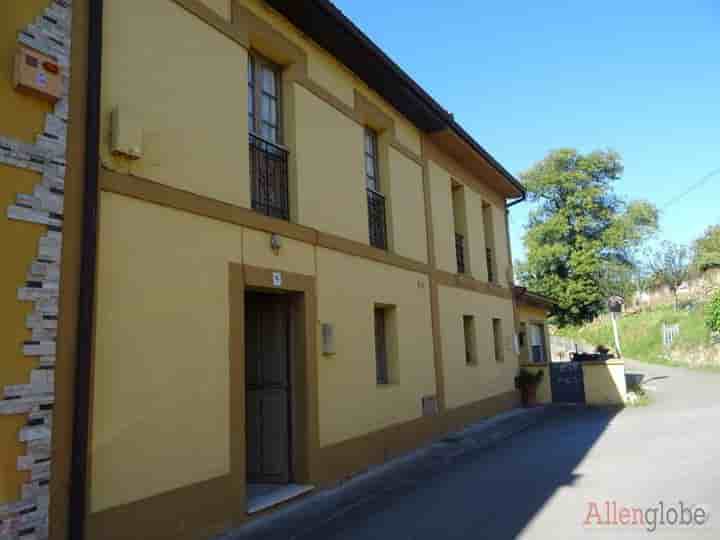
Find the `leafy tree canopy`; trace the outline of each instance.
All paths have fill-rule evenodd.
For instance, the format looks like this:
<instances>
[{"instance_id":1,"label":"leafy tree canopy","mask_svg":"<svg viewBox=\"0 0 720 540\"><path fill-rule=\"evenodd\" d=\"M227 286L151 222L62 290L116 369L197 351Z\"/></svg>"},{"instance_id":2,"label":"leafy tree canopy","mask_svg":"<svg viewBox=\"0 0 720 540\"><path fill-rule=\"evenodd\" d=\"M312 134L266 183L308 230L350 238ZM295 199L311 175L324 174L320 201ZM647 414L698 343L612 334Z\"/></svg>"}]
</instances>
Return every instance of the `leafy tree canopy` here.
<instances>
[{"instance_id":1,"label":"leafy tree canopy","mask_svg":"<svg viewBox=\"0 0 720 540\"><path fill-rule=\"evenodd\" d=\"M675 299L675 310L678 306L678 300L677 296L680 285L689 278L690 266L690 250L685 246L666 241L661 244L661 245L651 257L649 263L651 274L656 285L663 286L667 286L673 294Z\"/></svg>"},{"instance_id":2,"label":"leafy tree canopy","mask_svg":"<svg viewBox=\"0 0 720 540\"><path fill-rule=\"evenodd\" d=\"M550 152L548 156L520 176L527 187L530 202L534 204L524 239L527 253L527 262L519 267L520 278L530 289L558 300L555 316L559 324L578 324L589 321L604 309L606 299L610 294L626 294L629 273L635 268L635 255L642 242L657 231L658 211L651 203L643 201L625 202L614 193L613 185L623 174L623 165L620 155L612 151L596 151L584 155L573 149L561 149Z\"/></svg>"},{"instance_id":3,"label":"leafy tree canopy","mask_svg":"<svg viewBox=\"0 0 720 540\"><path fill-rule=\"evenodd\" d=\"M716 225L708 228L702 237L695 241L694 248L695 257L692 265L699 270L703 271L711 267L720 266L720 225Z\"/></svg>"}]
</instances>

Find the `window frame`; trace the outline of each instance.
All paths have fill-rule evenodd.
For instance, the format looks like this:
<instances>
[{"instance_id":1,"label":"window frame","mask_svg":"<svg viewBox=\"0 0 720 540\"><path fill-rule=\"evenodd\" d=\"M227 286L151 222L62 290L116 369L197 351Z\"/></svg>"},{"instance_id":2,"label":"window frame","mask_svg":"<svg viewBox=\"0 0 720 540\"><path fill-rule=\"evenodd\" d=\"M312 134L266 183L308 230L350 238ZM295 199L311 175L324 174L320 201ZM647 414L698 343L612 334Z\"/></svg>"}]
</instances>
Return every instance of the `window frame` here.
<instances>
[{"instance_id":1,"label":"window frame","mask_svg":"<svg viewBox=\"0 0 720 540\"><path fill-rule=\"evenodd\" d=\"M248 53L248 128L250 133L259 138L275 145L282 146L284 142L283 131L283 120L282 70L280 66L253 50ZM275 102L276 125L266 121L262 117L263 98L265 97ZM262 80L264 68L274 75L275 94L273 95L264 90ZM266 136L262 132L263 123L275 130L275 140ZM250 102L252 99L252 108Z\"/></svg>"},{"instance_id":2,"label":"window frame","mask_svg":"<svg viewBox=\"0 0 720 540\"><path fill-rule=\"evenodd\" d=\"M381 187L381 180L379 172L379 155L378 132L366 126L364 130L364 138L363 143L365 176L366 184L366 188L378 194L383 195ZM372 176L368 169L368 159L371 160L374 171ZM371 179L372 181L374 185L371 185ZM371 148L368 151L368 146ZM368 145L368 141L371 143Z\"/></svg>"},{"instance_id":3,"label":"window frame","mask_svg":"<svg viewBox=\"0 0 720 540\"><path fill-rule=\"evenodd\" d=\"M399 358L399 346L397 334L397 306L375 302L373 306L373 326L375 361L375 381L378 388L394 387L400 385Z\"/></svg>"},{"instance_id":4,"label":"window frame","mask_svg":"<svg viewBox=\"0 0 720 540\"><path fill-rule=\"evenodd\" d=\"M465 349L465 358L466 366L472 367L478 365L477 344L477 340L475 322L475 316L471 315L463 315L463 329Z\"/></svg>"},{"instance_id":5,"label":"window frame","mask_svg":"<svg viewBox=\"0 0 720 540\"><path fill-rule=\"evenodd\" d=\"M496 363L503 363L505 360L503 338L504 340L503 331L503 321L499 318L492 318L492 329L495 359Z\"/></svg>"}]
</instances>

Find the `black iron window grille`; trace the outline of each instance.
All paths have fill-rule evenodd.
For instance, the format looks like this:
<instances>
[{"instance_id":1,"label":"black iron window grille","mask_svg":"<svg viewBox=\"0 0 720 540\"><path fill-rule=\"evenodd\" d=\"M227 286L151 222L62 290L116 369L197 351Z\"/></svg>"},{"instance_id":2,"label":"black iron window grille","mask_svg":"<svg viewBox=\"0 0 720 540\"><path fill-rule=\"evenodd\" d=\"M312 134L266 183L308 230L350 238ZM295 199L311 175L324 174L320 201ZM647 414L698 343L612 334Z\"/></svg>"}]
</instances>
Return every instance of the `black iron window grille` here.
<instances>
[{"instance_id":1,"label":"black iron window grille","mask_svg":"<svg viewBox=\"0 0 720 540\"><path fill-rule=\"evenodd\" d=\"M369 224L369 233L370 245L382 249L387 249L386 205L385 197L381 194L373 190L368 188L367 191Z\"/></svg>"},{"instance_id":2,"label":"black iron window grille","mask_svg":"<svg viewBox=\"0 0 720 540\"><path fill-rule=\"evenodd\" d=\"M283 148L251 133L249 137L252 208L265 215L289 221L288 170L288 152Z\"/></svg>"},{"instance_id":3,"label":"black iron window grille","mask_svg":"<svg viewBox=\"0 0 720 540\"><path fill-rule=\"evenodd\" d=\"M491 248L486 248L486 262L487 266L488 282L495 283L495 278L493 266L493 252Z\"/></svg>"},{"instance_id":4,"label":"black iron window grille","mask_svg":"<svg viewBox=\"0 0 720 540\"><path fill-rule=\"evenodd\" d=\"M457 266L457 270L459 274L463 274L466 272L465 257L465 240L463 235L455 233L455 237L456 253Z\"/></svg>"}]
</instances>

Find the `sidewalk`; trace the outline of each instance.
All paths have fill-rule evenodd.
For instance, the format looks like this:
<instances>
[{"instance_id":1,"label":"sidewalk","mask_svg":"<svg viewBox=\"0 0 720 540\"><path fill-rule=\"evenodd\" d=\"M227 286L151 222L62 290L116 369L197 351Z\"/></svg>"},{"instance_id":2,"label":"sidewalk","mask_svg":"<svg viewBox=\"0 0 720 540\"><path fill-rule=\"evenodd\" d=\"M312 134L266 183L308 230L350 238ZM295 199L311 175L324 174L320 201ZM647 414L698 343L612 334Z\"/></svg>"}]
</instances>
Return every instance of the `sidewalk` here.
<instances>
[{"instance_id":1,"label":"sidewalk","mask_svg":"<svg viewBox=\"0 0 720 540\"><path fill-rule=\"evenodd\" d=\"M531 427L560 409L551 405L528 409L515 409L475 424L460 432L454 433L406 455L387 462L332 488L319 491L295 501L268 515L257 519L241 527L216 538L216 540L237 540L246 539L287 540L307 534L317 527L342 515L353 508L371 500L379 494L410 489L429 476L439 473L455 460L470 453L480 451Z\"/></svg>"}]
</instances>

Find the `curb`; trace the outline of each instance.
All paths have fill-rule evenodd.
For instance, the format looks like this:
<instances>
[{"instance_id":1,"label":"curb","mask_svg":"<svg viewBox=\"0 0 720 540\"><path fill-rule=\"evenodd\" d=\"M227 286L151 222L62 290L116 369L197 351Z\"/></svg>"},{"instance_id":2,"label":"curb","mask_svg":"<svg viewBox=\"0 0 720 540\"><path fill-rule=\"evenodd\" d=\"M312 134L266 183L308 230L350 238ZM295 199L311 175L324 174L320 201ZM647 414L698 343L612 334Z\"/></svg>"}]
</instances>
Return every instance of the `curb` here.
<instances>
[{"instance_id":1,"label":"curb","mask_svg":"<svg viewBox=\"0 0 720 540\"><path fill-rule=\"evenodd\" d=\"M426 477L440 472L454 461L473 452L481 451L526 430L559 411L560 407L548 405L530 409L515 409L472 425L461 431L450 434L410 453L373 468L334 487L321 490L290 503L268 515L259 517L246 524L218 536L214 540L242 540L246 539L285 540L304 536L326 523L371 500L379 495L410 488Z\"/></svg>"}]
</instances>

